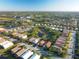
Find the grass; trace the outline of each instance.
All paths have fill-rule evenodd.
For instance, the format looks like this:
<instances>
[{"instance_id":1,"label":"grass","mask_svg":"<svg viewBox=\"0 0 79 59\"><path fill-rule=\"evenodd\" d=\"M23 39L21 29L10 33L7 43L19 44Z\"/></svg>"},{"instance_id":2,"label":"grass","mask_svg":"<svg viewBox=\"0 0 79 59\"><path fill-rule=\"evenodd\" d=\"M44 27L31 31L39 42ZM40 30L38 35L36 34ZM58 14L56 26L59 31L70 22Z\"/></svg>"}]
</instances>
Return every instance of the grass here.
<instances>
[{"instance_id":1,"label":"grass","mask_svg":"<svg viewBox=\"0 0 79 59\"><path fill-rule=\"evenodd\" d=\"M15 18L5 17L0 17L0 20L15 20Z\"/></svg>"},{"instance_id":2,"label":"grass","mask_svg":"<svg viewBox=\"0 0 79 59\"><path fill-rule=\"evenodd\" d=\"M15 45L7 49L0 49L0 54L8 58L9 59L17 59L11 55L9 51L11 49L17 45L15 43Z\"/></svg>"},{"instance_id":3,"label":"grass","mask_svg":"<svg viewBox=\"0 0 79 59\"><path fill-rule=\"evenodd\" d=\"M16 58L12 56L9 52L6 52L2 55L8 58L9 59L16 59Z\"/></svg>"}]
</instances>

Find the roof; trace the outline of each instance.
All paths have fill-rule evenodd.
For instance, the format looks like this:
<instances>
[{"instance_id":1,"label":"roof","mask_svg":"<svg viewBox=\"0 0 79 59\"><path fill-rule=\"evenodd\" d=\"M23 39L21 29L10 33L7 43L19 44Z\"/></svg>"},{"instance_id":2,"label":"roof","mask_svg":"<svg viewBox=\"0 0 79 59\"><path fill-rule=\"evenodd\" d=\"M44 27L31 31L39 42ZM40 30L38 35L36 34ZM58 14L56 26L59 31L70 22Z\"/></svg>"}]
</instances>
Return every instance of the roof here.
<instances>
[{"instance_id":1,"label":"roof","mask_svg":"<svg viewBox=\"0 0 79 59\"><path fill-rule=\"evenodd\" d=\"M27 38L27 35L15 32L13 33L12 34L12 35L17 36L20 38L24 39Z\"/></svg>"},{"instance_id":2,"label":"roof","mask_svg":"<svg viewBox=\"0 0 79 59\"><path fill-rule=\"evenodd\" d=\"M0 28L0 32L3 32L7 30L3 28Z\"/></svg>"},{"instance_id":3,"label":"roof","mask_svg":"<svg viewBox=\"0 0 79 59\"><path fill-rule=\"evenodd\" d=\"M64 30L62 34L62 36L61 36L56 40L55 45L54 47L60 50L61 51L62 51L62 47L67 48L68 48L68 44L66 44L65 46L65 42L66 42L68 43L69 41L67 42L67 38L69 33L69 31L65 30Z\"/></svg>"},{"instance_id":4,"label":"roof","mask_svg":"<svg viewBox=\"0 0 79 59\"><path fill-rule=\"evenodd\" d=\"M12 49L11 48L11 52L17 56L18 57L19 57L25 53L28 49L24 48L23 45L20 44L18 45Z\"/></svg>"},{"instance_id":5,"label":"roof","mask_svg":"<svg viewBox=\"0 0 79 59\"><path fill-rule=\"evenodd\" d=\"M66 37L61 36L56 40L66 40Z\"/></svg>"},{"instance_id":6,"label":"roof","mask_svg":"<svg viewBox=\"0 0 79 59\"><path fill-rule=\"evenodd\" d=\"M55 46L61 47L64 45L62 43L58 43L54 45L57 45Z\"/></svg>"},{"instance_id":7,"label":"roof","mask_svg":"<svg viewBox=\"0 0 79 59\"><path fill-rule=\"evenodd\" d=\"M66 42L63 40L59 40L55 42L63 43L62 44Z\"/></svg>"},{"instance_id":8,"label":"roof","mask_svg":"<svg viewBox=\"0 0 79 59\"><path fill-rule=\"evenodd\" d=\"M38 43L40 39L41 38L36 38L32 37L32 38L28 40L33 43Z\"/></svg>"},{"instance_id":9,"label":"roof","mask_svg":"<svg viewBox=\"0 0 79 59\"><path fill-rule=\"evenodd\" d=\"M20 56L27 50L23 48L24 49L19 50L16 54L18 56Z\"/></svg>"},{"instance_id":10,"label":"roof","mask_svg":"<svg viewBox=\"0 0 79 59\"><path fill-rule=\"evenodd\" d=\"M12 35L17 35L19 33L13 32Z\"/></svg>"},{"instance_id":11,"label":"roof","mask_svg":"<svg viewBox=\"0 0 79 59\"><path fill-rule=\"evenodd\" d=\"M66 37L61 36L56 40L55 45L61 47L62 47L65 42L66 38Z\"/></svg>"},{"instance_id":12,"label":"roof","mask_svg":"<svg viewBox=\"0 0 79 59\"><path fill-rule=\"evenodd\" d=\"M36 54L35 54L29 59L40 59L40 55Z\"/></svg>"},{"instance_id":13,"label":"roof","mask_svg":"<svg viewBox=\"0 0 79 59\"><path fill-rule=\"evenodd\" d=\"M34 54L33 53L33 52L29 50L21 56L23 59L27 59Z\"/></svg>"},{"instance_id":14,"label":"roof","mask_svg":"<svg viewBox=\"0 0 79 59\"><path fill-rule=\"evenodd\" d=\"M69 31L68 30L64 30L62 34L62 36L68 36Z\"/></svg>"},{"instance_id":15,"label":"roof","mask_svg":"<svg viewBox=\"0 0 79 59\"><path fill-rule=\"evenodd\" d=\"M38 43L40 39L41 38L37 38L32 42L34 43Z\"/></svg>"},{"instance_id":16,"label":"roof","mask_svg":"<svg viewBox=\"0 0 79 59\"><path fill-rule=\"evenodd\" d=\"M23 35L22 37L23 39L27 38L27 35Z\"/></svg>"},{"instance_id":17,"label":"roof","mask_svg":"<svg viewBox=\"0 0 79 59\"><path fill-rule=\"evenodd\" d=\"M21 47L16 46L15 48L11 49L12 54L13 53L17 53L16 52L21 49Z\"/></svg>"},{"instance_id":18,"label":"roof","mask_svg":"<svg viewBox=\"0 0 79 59\"><path fill-rule=\"evenodd\" d=\"M29 39L29 42L32 42L36 39L33 37Z\"/></svg>"},{"instance_id":19,"label":"roof","mask_svg":"<svg viewBox=\"0 0 79 59\"><path fill-rule=\"evenodd\" d=\"M17 45L17 46L12 49L11 48L11 52L15 53L20 50L21 50L23 45L22 46L19 42Z\"/></svg>"},{"instance_id":20,"label":"roof","mask_svg":"<svg viewBox=\"0 0 79 59\"><path fill-rule=\"evenodd\" d=\"M39 43L40 46L43 46L45 43L44 39L43 41L42 39Z\"/></svg>"},{"instance_id":21,"label":"roof","mask_svg":"<svg viewBox=\"0 0 79 59\"><path fill-rule=\"evenodd\" d=\"M0 44L4 49L11 47L12 45L13 47L13 43L9 41L5 41L1 43Z\"/></svg>"},{"instance_id":22,"label":"roof","mask_svg":"<svg viewBox=\"0 0 79 59\"><path fill-rule=\"evenodd\" d=\"M0 43L5 42L5 38L4 40L1 36L0 38Z\"/></svg>"},{"instance_id":23,"label":"roof","mask_svg":"<svg viewBox=\"0 0 79 59\"><path fill-rule=\"evenodd\" d=\"M46 45L47 48L49 48L52 44L49 40Z\"/></svg>"}]
</instances>

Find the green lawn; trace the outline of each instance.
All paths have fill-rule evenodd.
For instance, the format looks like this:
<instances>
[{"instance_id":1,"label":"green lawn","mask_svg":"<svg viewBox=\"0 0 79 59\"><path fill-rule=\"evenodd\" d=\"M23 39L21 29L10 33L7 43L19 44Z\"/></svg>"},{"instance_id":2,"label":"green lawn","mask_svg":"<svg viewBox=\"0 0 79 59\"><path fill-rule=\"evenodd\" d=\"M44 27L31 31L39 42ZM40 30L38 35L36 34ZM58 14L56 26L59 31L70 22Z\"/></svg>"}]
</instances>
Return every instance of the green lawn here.
<instances>
[{"instance_id":1,"label":"green lawn","mask_svg":"<svg viewBox=\"0 0 79 59\"><path fill-rule=\"evenodd\" d=\"M4 17L0 17L0 20L15 20L15 18Z\"/></svg>"},{"instance_id":2,"label":"green lawn","mask_svg":"<svg viewBox=\"0 0 79 59\"><path fill-rule=\"evenodd\" d=\"M12 56L9 52L7 52L2 55L6 57L9 59L16 59L16 58Z\"/></svg>"},{"instance_id":3,"label":"green lawn","mask_svg":"<svg viewBox=\"0 0 79 59\"><path fill-rule=\"evenodd\" d=\"M7 51L11 50L14 46L16 46L16 43L15 45L11 47L7 49L0 49L0 54L8 58L9 59L17 59L11 55L13 54L9 54L11 53Z\"/></svg>"}]
</instances>

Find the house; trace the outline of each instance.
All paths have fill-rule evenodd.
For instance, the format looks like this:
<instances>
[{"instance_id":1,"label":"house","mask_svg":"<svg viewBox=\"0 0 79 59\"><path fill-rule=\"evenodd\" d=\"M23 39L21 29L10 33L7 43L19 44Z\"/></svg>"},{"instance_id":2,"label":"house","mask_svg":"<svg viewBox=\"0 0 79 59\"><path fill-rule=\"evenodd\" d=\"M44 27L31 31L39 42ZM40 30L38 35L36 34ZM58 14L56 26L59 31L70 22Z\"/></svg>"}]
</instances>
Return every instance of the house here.
<instances>
[{"instance_id":1,"label":"house","mask_svg":"<svg viewBox=\"0 0 79 59\"><path fill-rule=\"evenodd\" d=\"M27 35L23 35L22 38L22 39L26 39L27 37Z\"/></svg>"},{"instance_id":2,"label":"house","mask_svg":"<svg viewBox=\"0 0 79 59\"><path fill-rule=\"evenodd\" d=\"M28 16L25 18L29 19L33 17L32 16Z\"/></svg>"},{"instance_id":3,"label":"house","mask_svg":"<svg viewBox=\"0 0 79 59\"><path fill-rule=\"evenodd\" d=\"M43 40L42 40L38 43L40 47L41 46L45 46L43 45L47 42Z\"/></svg>"},{"instance_id":4,"label":"house","mask_svg":"<svg viewBox=\"0 0 79 59\"><path fill-rule=\"evenodd\" d=\"M0 38L0 43L5 42L5 38L4 40L1 36Z\"/></svg>"},{"instance_id":5,"label":"house","mask_svg":"<svg viewBox=\"0 0 79 59\"><path fill-rule=\"evenodd\" d=\"M60 50L60 53L68 49L69 47L69 43L72 38L71 35L72 35L69 31L65 30L64 30L62 34L63 35L59 37L56 41L54 47L55 48L58 50L55 50L59 52Z\"/></svg>"},{"instance_id":6,"label":"house","mask_svg":"<svg viewBox=\"0 0 79 59\"><path fill-rule=\"evenodd\" d=\"M18 36L18 33L15 32L11 34L14 36Z\"/></svg>"},{"instance_id":7,"label":"house","mask_svg":"<svg viewBox=\"0 0 79 59\"><path fill-rule=\"evenodd\" d=\"M27 51L25 50L27 49L23 48L15 54L19 57L20 57L20 56Z\"/></svg>"},{"instance_id":8,"label":"house","mask_svg":"<svg viewBox=\"0 0 79 59\"><path fill-rule=\"evenodd\" d=\"M20 58L21 59L25 59L28 55L28 59L32 54L34 52L32 52L28 49L23 47L23 45L17 45L17 46L12 49L11 48L11 53L16 57Z\"/></svg>"},{"instance_id":9,"label":"house","mask_svg":"<svg viewBox=\"0 0 79 59\"><path fill-rule=\"evenodd\" d=\"M49 40L46 44L46 47L49 48L50 48L52 44Z\"/></svg>"},{"instance_id":10,"label":"house","mask_svg":"<svg viewBox=\"0 0 79 59\"><path fill-rule=\"evenodd\" d=\"M62 36L63 36L67 37L69 32L68 30L64 29L63 34L62 32Z\"/></svg>"},{"instance_id":11,"label":"house","mask_svg":"<svg viewBox=\"0 0 79 59\"><path fill-rule=\"evenodd\" d=\"M32 37L33 38L29 39L29 42L36 44L40 41L40 38L36 38Z\"/></svg>"},{"instance_id":12,"label":"house","mask_svg":"<svg viewBox=\"0 0 79 59\"><path fill-rule=\"evenodd\" d=\"M35 44L39 42L40 40L40 38L38 38L32 42L36 43Z\"/></svg>"},{"instance_id":13,"label":"house","mask_svg":"<svg viewBox=\"0 0 79 59\"><path fill-rule=\"evenodd\" d=\"M0 32L5 32L6 30L7 29L1 28L0 27Z\"/></svg>"},{"instance_id":14,"label":"house","mask_svg":"<svg viewBox=\"0 0 79 59\"><path fill-rule=\"evenodd\" d=\"M0 37L0 48L2 48L6 49L14 45L13 43L9 41L4 39L5 38Z\"/></svg>"},{"instance_id":15,"label":"house","mask_svg":"<svg viewBox=\"0 0 79 59\"><path fill-rule=\"evenodd\" d=\"M21 34L18 33L18 37L23 39L27 39L27 35Z\"/></svg>"},{"instance_id":16,"label":"house","mask_svg":"<svg viewBox=\"0 0 79 59\"><path fill-rule=\"evenodd\" d=\"M55 45L56 44L57 46L57 44L61 46L63 46L61 45L65 43L65 41L56 41Z\"/></svg>"},{"instance_id":17,"label":"house","mask_svg":"<svg viewBox=\"0 0 79 59\"><path fill-rule=\"evenodd\" d=\"M57 40L56 43L58 42L64 44L65 42L65 40Z\"/></svg>"},{"instance_id":18,"label":"house","mask_svg":"<svg viewBox=\"0 0 79 59\"><path fill-rule=\"evenodd\" d=\"M11 50L11 54L14 55L14 56L19 58L20 57L28 50L21 45L18 45L12 49Z\"/></svg>"},{"instance_id":19,"label":"house","mask_svg":"<svg viewBox=\"0 0 79 59\"><path fill-rule=\"evenodd\" d=\"M29 59L40 59L41 55L36 54L32 54L34 55Z\"/></svg>"},{"instance_id":20,"label":"house","mask_svg":"<svg viewBox=\"0 0 79 59\"><path fill-rule=\"evenodd\" d=\"M0 43L0 46L5 49L6 49L14 45L12 42L8 41L3 41L5 42Z\"/></svg>"},{"instance_id":21,"label":"house","mask_svg":"<svg viewBox=\"0 0 79 59\"><path fill-rule=\"evenodd\" d=\"M11 49L11 53L14 54L18 51L22 49L20 46L16 46L15 48Z\"/></svg>"},{"instance_id":22,"label":"house","mask_svg":"<svg viewBox=\"0 0 79 59\"><path fill-rule=\"evenodd\" d=\"M27 35L15 32L13 33L12 34L12 35L22 39L27 39Z\"/></svg>"},{"instance_id":23,"label":"house","mask_svg":"<svg viewBox=\"0 0 79 59\"><path fill-rule=\"evenodd\" d=\"M34 55L34 52L32 50L24 48L24 47L21 46L23 45L17 45L17 46L12 49L11 48L11 53L16 57L20 59L40 59L41 55L36 54L36 52Z\"/></svg>"},{"instance_id":24,"label":"house","mask_svg":"<svg viewBox=\"0 0 79 59\"><path fill-rule=\"evenodd\" d=\"M29 50L27 51L21 56L19 56L23 59L29 59L33 54L33 52Z\"/></svg>"},{"instance_id":25,"label":"house","mask_svg":"<svg viewBox=\"0 0 79 59\"><path fill-rule=\"evenodd\" d=\"M36 39L33 37L29 39L29 42L32 42Z\"/></svg>"},{"instance_id":26,"label":"house","mask_svg":"<svg viewBox=\"0 0 79 59\"><path fill-rule=\"evenodd\" d=\"M12 49L11 48L11 53L14 54L15 54L21 50L22 49L26 49L23 47L25 46L20 43L18 43L17 46Z\"/></svg>"},{"instance_id":27,"label":"house","mask_svg":"<svg viewBox=\"0 0 79 59\"><path fill-rule=\"evenodd\" d=\"M40 40L38 44L40 46L49 48L50 46L51 48L52 42L45 40Z\"/></svg>"},{"instance_id":28,"label":"house","mask_svg":"<svg viewBox=\"0 0 79 59\"><path fill-rule=\"evenodd\" d=\"M66 37L61 36L56 40L55 45L61 47L65 44L66 38Z\"/></svg>"}]
</instances>

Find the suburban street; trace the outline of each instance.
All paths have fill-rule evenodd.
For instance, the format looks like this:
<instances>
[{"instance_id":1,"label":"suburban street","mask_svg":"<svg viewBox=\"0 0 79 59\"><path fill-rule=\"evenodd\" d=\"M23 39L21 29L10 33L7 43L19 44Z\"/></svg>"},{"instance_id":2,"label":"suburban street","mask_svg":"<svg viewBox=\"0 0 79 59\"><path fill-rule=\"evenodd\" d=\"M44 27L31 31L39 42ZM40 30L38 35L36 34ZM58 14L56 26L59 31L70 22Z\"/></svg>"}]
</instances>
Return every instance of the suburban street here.
<instances>
[{"instance_id":1,"label":"suburban street","mask_svg":"<svg viewBox=\"0 0 79 59\"><path fill-rule=\"evenodd\" d=\"M74 30L72 33L72 37L70 42L69 47L67 54L68 55L64 58L58 57L53 56L55 57L51 57L51 59L53 58L54 59L75 59L73 58L74 54L74 49L75 45L74 47L75 43L75 38L76 32Z\"/></svg>"}]
</instances>

